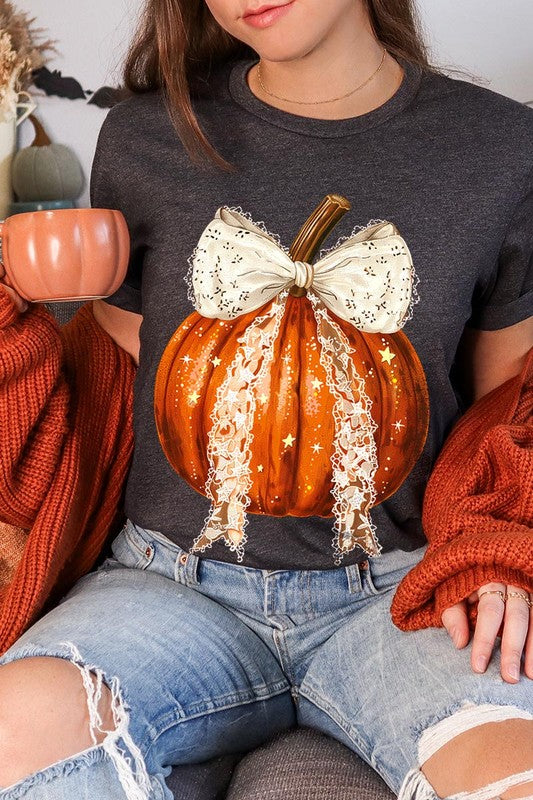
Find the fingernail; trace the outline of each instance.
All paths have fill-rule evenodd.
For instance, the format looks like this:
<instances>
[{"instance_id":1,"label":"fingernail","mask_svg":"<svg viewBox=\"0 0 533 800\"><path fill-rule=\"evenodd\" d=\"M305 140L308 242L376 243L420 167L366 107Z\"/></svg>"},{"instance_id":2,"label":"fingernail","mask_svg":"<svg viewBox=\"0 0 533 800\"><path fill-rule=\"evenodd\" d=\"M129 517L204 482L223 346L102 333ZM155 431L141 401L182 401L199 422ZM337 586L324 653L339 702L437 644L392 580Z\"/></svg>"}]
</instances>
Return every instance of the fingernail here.
<instances>
[{"instance_id":1,"label":"fingernail","mask_svg":"<svg viewBox=\"0 0 533 800\"><path fill-rule=\"evenodd\" d=\"M479 656L475 662L475 666L478 671L484 671L487 663L487 660L485 656Z\"/></svg>"},{"instance_id":2,"label":"fingernail","mask_svg":"<svg viewBox=\"0 0 533 800\"><path fill-rule=\"evenodd\" d=\"M519 677L519 670L518 665L514 664L512 664L508 667L508 671L511 677L518 679Z\"/></svg>"}]
</instances>

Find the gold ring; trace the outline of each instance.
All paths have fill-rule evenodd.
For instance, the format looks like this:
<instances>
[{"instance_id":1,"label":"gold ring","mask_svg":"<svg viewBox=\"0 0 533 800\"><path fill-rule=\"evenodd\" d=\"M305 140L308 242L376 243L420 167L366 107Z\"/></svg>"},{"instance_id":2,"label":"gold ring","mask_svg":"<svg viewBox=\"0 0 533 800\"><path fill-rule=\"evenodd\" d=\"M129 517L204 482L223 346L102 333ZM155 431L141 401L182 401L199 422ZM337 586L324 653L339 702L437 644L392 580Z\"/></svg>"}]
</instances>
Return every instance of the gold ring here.
<instances>
[{"instance_id":1,"label":"gold ring","mask_svg":"<svg viewBox=\"0 0 533 800\"><path fill-rule=\"evenodd\" d=\"M507 596L514 596L519 597L525 600L529 607L532 607L533 603L533 602L530 598L525 595L518 592L511 591L507 591Z\"/></svg>"},{"instance_id":2,"label":"gold ring","mask_svg":"<svg viewBox=\"0 0 533 800\"><path fill-rule=\"evenodd\" d=\"M501 598L504 603L506 602L506 598L504 592L500 590L485 590L485 591L481 593L478 595L478 599L485 594L495 593L500 595Z\"/></svg>"}]
</instances>

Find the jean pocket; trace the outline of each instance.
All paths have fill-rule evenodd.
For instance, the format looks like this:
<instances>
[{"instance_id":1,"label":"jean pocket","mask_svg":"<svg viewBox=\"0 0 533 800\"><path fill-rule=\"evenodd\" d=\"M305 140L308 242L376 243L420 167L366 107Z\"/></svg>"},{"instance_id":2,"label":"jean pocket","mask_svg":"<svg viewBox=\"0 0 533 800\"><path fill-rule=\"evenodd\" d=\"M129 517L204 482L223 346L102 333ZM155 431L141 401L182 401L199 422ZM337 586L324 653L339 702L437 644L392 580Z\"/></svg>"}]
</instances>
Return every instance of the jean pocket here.
<instances>
[{"instance_id":1,"label":"jean pocket","mask_svg":"<svg viewBox=\"0 0 533 800\"><path fill-rule=\"evenodd\" d=\"M375 595L384 594L392 589L396 589L398 585L403 578L420 560L427 545L415 551L401 551L397 550L389 553L385 553L383 557L388 560L387 568L385 568L384 562L378 563L377 559L369 559L368 566L365 570L366 576L366 583L370 594Z\"/></svg>"},{"instance_id":2,"label":"jean pocket","mask_svg":"<svg viewBox=\"0 0 533 800\"><path fill-rule=\"evenodd\" d=\"M153 560L155 552L154 544L147 538L141 534L137 528L128 520L122 529L111 544L111 550L115 559L124 566L136 569L145 569L150 565Z\"/></svg>"},{"instance_id":3,"label":"jean pocket","mask_svg":"<svg viewBox=\"0 0 533 800\"><path fill-rule=\"evenodd\" d=\"M397 586L400 578L397 578L397 571L384 575L372 576L371 570L368 568L365 570L366 584L368 591L371 595L379 595L384 594Z\"/></svg>"}]
</instances>

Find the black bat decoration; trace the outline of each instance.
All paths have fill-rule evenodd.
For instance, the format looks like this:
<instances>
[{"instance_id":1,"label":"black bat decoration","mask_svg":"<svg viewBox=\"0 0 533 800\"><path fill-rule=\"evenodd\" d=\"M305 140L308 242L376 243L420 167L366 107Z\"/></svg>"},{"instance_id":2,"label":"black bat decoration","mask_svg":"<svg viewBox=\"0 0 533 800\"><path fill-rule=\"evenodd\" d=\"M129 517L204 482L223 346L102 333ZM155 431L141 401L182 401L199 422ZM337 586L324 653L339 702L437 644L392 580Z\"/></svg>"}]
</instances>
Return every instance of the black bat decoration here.
<instances>
[{"instance_id":1,"label":"black bat decoration","mask_svg":"<svg viewBox=\"0 0 533 800\"><path fill-rule=\"evenodd\" d=\"M32 72L32 77L34 85L38 88L44 91L48 95L55 95L72 99L78 99L86 97L85 93L78 81L71 77L63 77L60 70L55 70L52 72L44 66Z\"/></svg>"},{"instance_id":2,"label":"black bat decoration","mask_svg":"<svg viewBox=\"0 0 533 800\"><path fill-rule=\"evenodd\" d=\"M34 85L43 91L49 96L53 95L73 100L91 97L87 102L102 108L109 108L129 96L128 90L122 87L101 86L96 92L83 89L78 81L72 77L64 77L58 69L51 71L45 66L31 72Z\"/></svg>"}]
</instances>

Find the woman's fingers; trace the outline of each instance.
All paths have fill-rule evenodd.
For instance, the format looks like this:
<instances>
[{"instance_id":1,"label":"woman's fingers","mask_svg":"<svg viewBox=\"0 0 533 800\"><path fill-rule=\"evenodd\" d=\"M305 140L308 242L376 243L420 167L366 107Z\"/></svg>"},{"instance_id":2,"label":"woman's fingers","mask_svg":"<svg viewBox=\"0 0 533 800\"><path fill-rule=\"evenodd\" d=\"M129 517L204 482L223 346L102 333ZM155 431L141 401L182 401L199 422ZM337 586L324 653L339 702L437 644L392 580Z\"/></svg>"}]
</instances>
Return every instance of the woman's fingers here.
<instances>
[{"instance_id":1,"label":"woman's fingers","mask_svg":"<svg viewBox=\"0 0 533 800\"><path fill-rule=\"evenodd\" d=\"M501 671L503 679L515 682L519 681L522 654L530 626L530 609L528 603L523 598L529 599L529 594L519 587L508 585L501 645Z\"/></svg>"},{"instance_id":2,"label":"woman's fingers","mask_svg":"<svg viewBox=\"0 0 533 800\"><path fill-rule=\"evenodd\" d=\"M21 313L27 310L28 305L27 301L22 298L18 294L11 286L8 278L5 272L5 268L0 261L0 283L5 289L12 298L16 306Z\"/></svg>"},{"instance_id":3,"label":"woman's fingers","mask_svg":"<svg viewBox=\"0 0 533 800\"><path fill-rule=\"evenodd\" d=\"M22 313L28 309L28 303L24 299L19 296L17 292L1 280L0 279L0 284L3 288L10 296L13 300L18 310Z\"/></svg>"},{"instance_id":4,"label":"woman's fingers","mask_svg":"<svg viewBox=\"0 0 533 800\"><path fill-rule=\"evenodd\" d=\"M524 673L528 678L533 679L533 605L529 610L529 626L524 653Z\"/></svg>"},{"instance_id":5,"label":"woman's fingers","mask_svg":"<svg viewBox=\"0 0 533 800\"><path fill-rule=\"evenodd\" d=\"M505 603L498 591L505 597L507 585L495 582L480 586L478 593L478 608L476 625L473 640L471 658L472 668L477 672L484 672L494 648L495 640L505 612Z\"/></svg>"},{"instance_id":6,"label":"woman's fingers","mask_svg":"<svg viewBox=\"0 0 533 800\"><path fill-rule=\"evenodd\" d=\"M459 649L463 647L468 643L470 636L466 606L466 602L463 600L450 607L446 608L443 612L441 618L443 624L454 643L455 647Z\"/></svg>"},{"instance_id":7,"label":"woman's fingers","mask_svg":"<svg viewBox=\"0 0 533 800\"><path fill-rule=\"evenodd\" d=\"M501 645L501 677L508 682L517 682L520 678L521 657L524 651L524 671L527 677L533 678L533 610L523 598L529 598L529 594L519 587L493 582L482 586L468 597L468 601L478 598L478 608L476 624L472 643L471 662L474 672L484 672L491 656L500 627L502 628ZM458 648L463 647L468 643L470 635L465 599L444 610L441 618L444 626ZM503 601L502 594L507 600Z\"/></svg>"}]
</instances>

